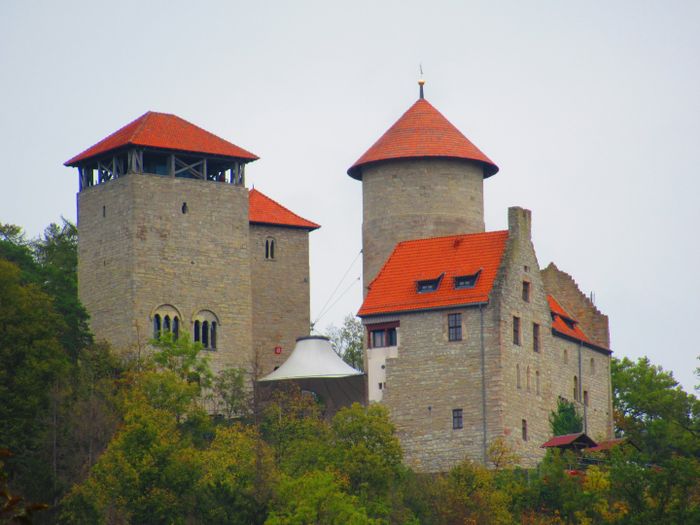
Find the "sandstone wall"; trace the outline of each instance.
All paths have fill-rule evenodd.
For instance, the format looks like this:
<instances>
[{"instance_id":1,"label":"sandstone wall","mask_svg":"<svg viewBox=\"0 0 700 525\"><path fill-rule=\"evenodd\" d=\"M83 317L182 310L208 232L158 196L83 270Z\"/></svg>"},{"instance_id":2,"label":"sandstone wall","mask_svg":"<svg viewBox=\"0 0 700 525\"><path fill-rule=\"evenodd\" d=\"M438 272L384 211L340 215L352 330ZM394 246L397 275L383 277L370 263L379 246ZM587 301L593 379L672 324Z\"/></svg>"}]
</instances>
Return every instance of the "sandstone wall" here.
<instances>
[{"instance_id":1,"label":"sandstone wall","mask_svg":"<svg viewBox=\"0 0 700 525\"><path fill-rule=\"evenodd\" d=\"M258 363L258 375L265 375L284 362L289 356L295 345L296 338L309 335L310 328L309 265L309 231L301 229L250 224L250 261L252 288L253 324L253 350ZM274 258L265 258L265 240L275 240L275 249ZM274 350L279 345L282 349L282 354L275 354Z\"/></svg>"},{"instance_id":2,"label":"sandstone wall","mask_svg":"<svg viewBox=\"0 0 700 525\"><path fill-rule=\"evenodd\" d=\"M484 231L483 208L483 168L475 163L453 159L403 159L363 167L363 286L365 291L398 242L405 240Z\"/></svg>"}]
</instances>

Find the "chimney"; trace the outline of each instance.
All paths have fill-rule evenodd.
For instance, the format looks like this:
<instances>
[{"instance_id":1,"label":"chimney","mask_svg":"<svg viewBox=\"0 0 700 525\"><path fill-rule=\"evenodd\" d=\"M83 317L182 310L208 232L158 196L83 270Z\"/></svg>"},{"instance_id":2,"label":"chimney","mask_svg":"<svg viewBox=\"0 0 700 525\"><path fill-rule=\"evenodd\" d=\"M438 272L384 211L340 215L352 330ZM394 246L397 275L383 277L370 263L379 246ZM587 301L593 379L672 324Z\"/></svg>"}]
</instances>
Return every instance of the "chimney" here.
<instances>
[{"instance_id":1,"label":"chimney","mask_svg":"<svg viewBox=\"0 0 700 525\"><path fill-rule=\"evenodd\" d=\"M510 207L508 210L508 228L510 237L516 237L531 240L531 211L520 207Z\"/></svg>"}]
</instances>

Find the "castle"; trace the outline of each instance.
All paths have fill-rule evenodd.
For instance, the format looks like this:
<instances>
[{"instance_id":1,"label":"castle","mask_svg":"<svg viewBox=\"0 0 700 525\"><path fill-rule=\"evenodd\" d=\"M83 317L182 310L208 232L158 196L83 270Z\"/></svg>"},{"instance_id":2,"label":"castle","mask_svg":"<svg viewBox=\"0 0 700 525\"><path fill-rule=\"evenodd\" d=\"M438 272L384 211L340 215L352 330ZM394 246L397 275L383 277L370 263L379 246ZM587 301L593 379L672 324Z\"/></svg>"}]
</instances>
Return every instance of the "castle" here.
<instances>
[{"instance_id":1,"label":"castle","mask_svg":"<svg viewBox=\"0 0 700 525\"><path fill-rule=\"evenodd\" d=\"M525 465L533 465L544 455L540 445L550 437L548 417L560 397L576 403L589 436L608 438L612 435L612 404L608 320L578 288L572 278L552 264L541 271L532 245L530 211L520 208L508 209L508 231L484 232L483 180L497 173L499 168L423 97L423 84L417 101L347 172L362 183L364 300L358 314L366 328L365 355L368 400L385 404L396 427L408 464L419 471L442 471L467 457L486 463L489 443L502 435L516 449ZM78 168L79 295L90 314L93 333L118 348L137 347L161 332L186 330L210 352L214 368L244 367L259 378L284 362L297 336L309 334L308 234L320 226L297 215L256 190L245 188L245 166L258 157L173 115L149 112L65 163Z\"/></svg>"}]
</instances>

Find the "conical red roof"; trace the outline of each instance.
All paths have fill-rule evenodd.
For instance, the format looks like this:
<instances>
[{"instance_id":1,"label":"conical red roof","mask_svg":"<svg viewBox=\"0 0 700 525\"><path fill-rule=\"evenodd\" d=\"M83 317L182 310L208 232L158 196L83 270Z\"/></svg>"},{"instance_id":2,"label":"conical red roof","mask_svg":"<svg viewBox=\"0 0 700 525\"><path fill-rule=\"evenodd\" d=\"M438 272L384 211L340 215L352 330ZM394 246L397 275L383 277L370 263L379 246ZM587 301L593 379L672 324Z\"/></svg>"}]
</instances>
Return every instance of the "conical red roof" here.
<instances>
[{"instance_id":1,"label":"conical red roof","mask_svg":"<svg viewBox=\"0 0 700 525\"><path fill-rule=\"evenodd\" d=\"M361 166L371 163L393 159L434 157L466 159L482 163L484 167L484 176L488 177L498 172L498 167L437 110L427 100L420 98L374 144L353 165L347 172L352 177L361 180Z\"/></svg>"},{"instance_id":2,"label":"conical red roof","mask_svg":"<svg viewBox=\"0 0 700 525\"><path fill-rule=\"evenodd\" d=\"M249 161L258 160L257 156L175 115L148 111L143 115L76 156L65 162L65 166L73 166L86 159L97 156L128 145L140 146L237 158Z\"/></svg>"}]
</instances>

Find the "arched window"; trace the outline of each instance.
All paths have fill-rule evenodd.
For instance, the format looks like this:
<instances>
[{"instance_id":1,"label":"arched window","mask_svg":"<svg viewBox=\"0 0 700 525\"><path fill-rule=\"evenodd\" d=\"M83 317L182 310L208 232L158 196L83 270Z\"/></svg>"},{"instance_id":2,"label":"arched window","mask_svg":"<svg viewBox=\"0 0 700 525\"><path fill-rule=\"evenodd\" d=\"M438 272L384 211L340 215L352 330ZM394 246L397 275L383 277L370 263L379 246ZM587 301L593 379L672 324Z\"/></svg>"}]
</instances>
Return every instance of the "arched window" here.
<instances>
[{"instance_id":1,"label":"arched window","mask_svg":"<svg viewBox=\"0 0 700 525\"><path fill-rule=\"evenodd\" d=\"M269 260L273 260L275 258L275 254L276 242L274 238L267 238L265 241L265 259Z\"/></svg>"},{"instance_id":2,"label":"arched window","mask_svg":"<svg viewBox=\"0 0 700 525\"><path fill-rule=\"evenodd\" d=\"M209 325L208 321L203 321L202 324L202 337L201 341L204 347L205 348L209 348Z\"/></svg>"},{"instance_id":3,"label":"arched window","mask_svg":"<svg viewBox=\"0 0 700 525\"><path fill-rule=\"evenodd\" d=\"M175 338L177 338L179 331L179 326L181 317L180 313L176 307L170 304L163 304L153 309L150 316L153 327L153 338L157 339L165 333L172 332Z\"/></svg>"},{"instance_id":4,"label":"arched window","mask_svg":"<svg viewBox=\"0 0 700 525\"><path fill-rule=\"evenodd\" d=\"M153 339L157 339L160 337L161 333L161 318L159 314L155 314L153 318Z\"/></svg>"},{"instance_id":5,"label":"arched window","mask_svg":"<svg viewBox=\"0 0 700 525\"><path fill-rule=\"evenodd\" d=\"M203 343L202 345L205 349L214 350L217 348L218 330L220 323L218 317L211 310L201 310L193 316L194 336L194 341Z\"/></svg>"},{"instance_id":6,"label":"arched window","mask_svg":"<svg viewBox=\"0 0 700 525\"><path fill-rule=\"evenodd\" d=\"M519 364L516 364L516 385L517 389L520 389L521 387L520 371L520 367Z\"/></svg>"},{"instance_id":7,"label":"arched window","mask_svg":"<svg viewBox=\"0 0 700 525\"><path fill-rule=\"evenodd\" d=\"M195 342L199 342L201 338L200 335L201 334L200 327L201 324L199 320L194 321L194 332L193 336Z\"/></svg>"}]
</instances>

